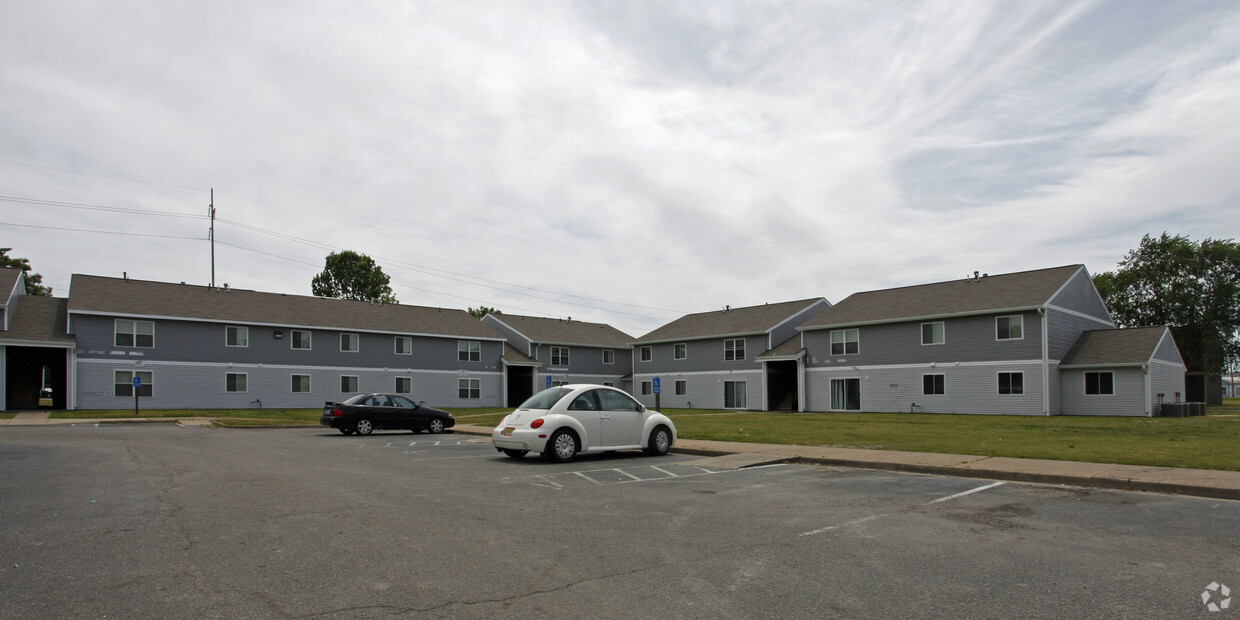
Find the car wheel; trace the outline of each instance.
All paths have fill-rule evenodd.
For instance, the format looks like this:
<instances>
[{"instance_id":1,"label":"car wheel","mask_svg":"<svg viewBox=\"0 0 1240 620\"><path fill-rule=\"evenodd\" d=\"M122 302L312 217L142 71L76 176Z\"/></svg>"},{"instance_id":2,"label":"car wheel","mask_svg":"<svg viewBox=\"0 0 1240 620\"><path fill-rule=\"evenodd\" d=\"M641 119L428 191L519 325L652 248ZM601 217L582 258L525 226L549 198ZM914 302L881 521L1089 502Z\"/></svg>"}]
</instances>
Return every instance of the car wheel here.
<instances>
[{"instance_id":1,"label":"car wheel","mask_svg":"<svg viewBox=\"0 0 1240 620\"><path fill-rule=\"evenodd\" d=\"M579 444L576 435L567 429L561 429L552 435L548 441L545 449L542 453L544 458L561 463L571 461L575 456L579 449Z\"/></svg>"},{"instance_id":2,"label":"car wheel","mask_svg":"<svg viewBox=\"0 0 1240 620\"><path fill-rule=\"evenodd\" d=\"M339 432L345 435L349 435L353 433L354 432L352 428L338 428Z\"/></svg>"},{"instance_id":3,"label":"car wheel","mask_svg":"<svg viewBox=\"0 0 1240 620\"><path fill-rule=\"evenodd\" d=\"M435 417L437 418L431 418L428 423L428 431L432 434L437 434L441 433L444 429L444 423L442 419Z\"/></svg>"},{"instance_id":4,"label":"car wheel","mask_svg":"<svg viewBox=\"0 0 1240 620\"><path fill-rule=\"evenodd\" d=\"M668 453L671 443L671 433L665 426L658 426L651 434L648 445L645 451L648 455L655 456L662 456Z\"/></svg>"},{"instance_id":5,"label":"car wheel","mask_svg":"<svg viewBox=\"0 0 1240 620\"><path fill-rule=\"evenodd\" d=\"M514 459L519 459L525 456L528 452L528 450L508 449L502 449L502 452L507 456Z\"/></svg>"},{"instance_id":6,"label":"car wheel","mask_svg":"<svg viewBox=\"0 0 1240 620\"><path fill-rule=\"evenodd\" d=\"M368 435L372 433L374 429L374 424L369 420L364 418L357 421L354 426L354 431L360 435Z\"/></svg>"}]
</instances>

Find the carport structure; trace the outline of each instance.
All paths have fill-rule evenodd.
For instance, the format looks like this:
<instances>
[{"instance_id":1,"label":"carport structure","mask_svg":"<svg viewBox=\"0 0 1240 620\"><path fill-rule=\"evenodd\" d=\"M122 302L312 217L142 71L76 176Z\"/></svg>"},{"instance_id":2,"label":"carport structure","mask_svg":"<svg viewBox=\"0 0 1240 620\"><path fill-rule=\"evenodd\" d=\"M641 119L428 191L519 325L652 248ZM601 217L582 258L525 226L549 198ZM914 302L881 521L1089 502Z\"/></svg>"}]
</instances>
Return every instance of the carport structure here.
<instances>
[{"instance_id":1,"label":"carport structure","mask_svg":"<svg viewBox=\"0 0 1240 620\"><path fill-rule=\"evenodd\" d=\"M0 310L0 358L4 379L0 407L7 411L41 408L70 409L74 408L73 385L73 361L76 344L67 331L67 299L26 295L24 277L19 269L1 268L0 273L0 289L4 295ZM45 388L51 390L52 401L40 403L40 394Z\"/></svg>"}]
</instances>

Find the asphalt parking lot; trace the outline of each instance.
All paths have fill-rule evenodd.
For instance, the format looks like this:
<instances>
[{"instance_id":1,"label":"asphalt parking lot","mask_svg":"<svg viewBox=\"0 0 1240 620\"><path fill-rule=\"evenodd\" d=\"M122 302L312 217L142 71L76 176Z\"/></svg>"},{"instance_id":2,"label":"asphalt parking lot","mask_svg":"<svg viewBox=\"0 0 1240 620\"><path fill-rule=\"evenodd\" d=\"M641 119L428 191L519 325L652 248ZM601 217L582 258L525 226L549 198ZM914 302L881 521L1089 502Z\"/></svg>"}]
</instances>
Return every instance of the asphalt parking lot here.
<instances>
[{"instance_id":1,"label":"asphalt parking lot","mask_svg":"<svg viewBox=\"0 0 1240 620\"><path fill-rule=\"evenodd\" d=\"M369 437L344 436L324 429L227 430L160 424L3 428L0 440L0 618L93 617L193 618L542 617L1189 617L1240 618L1240 600L1212 613L1225 600L1222 588L1240 588L1240 502L800 465L729 469L716 460L680 455L653 458L634 453L583 456L569 465L505 458L482 437L381 432Z\"/></svg>"}]
</instances>

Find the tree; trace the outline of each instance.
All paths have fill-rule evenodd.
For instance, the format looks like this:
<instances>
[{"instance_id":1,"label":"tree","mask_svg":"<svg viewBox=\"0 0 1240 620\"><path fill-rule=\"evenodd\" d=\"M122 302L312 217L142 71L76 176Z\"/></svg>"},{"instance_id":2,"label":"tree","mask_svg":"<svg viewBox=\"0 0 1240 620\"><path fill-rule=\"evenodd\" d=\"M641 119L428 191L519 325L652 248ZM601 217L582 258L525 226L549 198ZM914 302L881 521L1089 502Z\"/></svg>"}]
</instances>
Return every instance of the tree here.
<instances>
[{"instance_id":1,"label":"tree","mask_svg":"<svg viewBox=\"0 0 1240 620\"><path fill-rule=\"evenodd\" d=\"M51 296L53 288L42 285L42 278L41 274L35 273L30 273L31 268L28 259L11 257L7 255L13 248L0 248L0 267L12 267L20 269L25 277L25 291L28 295Z\"/></svg>"},{"instance_id":2,"label":"tree","mask_svg":"<svg viewBox=\"0 0 1240 620\"><path fill-rule=\"evenodd\" d=\"M1167 325L1171 327L1188 368L1218 376L1227 359L1240 353L1240 245L1233 240L1206 239L1199 244L1182 235L1170 236L1165 232L1159 237L1144 236L1138 248L1129 252L1116 271L1098 274L1093 281L1120 327Z\"/></svg>"},{"instance_id":3,"label":"tree","mask_svg":"<svg viewBox=\"0 0 1240 620\"><path fill-rule=\"evenodd\" d=\"M480 306L476 308L469 308L467 312L480 320L488 314L502 314L501 310L485 306Z\"/></svg>"},{"instance_id":4,"label":"tree","mask_svg":"<svg viewBox=\"0 0 1240 620\"><path fill-rule=\"evenodd\" d=\"M378 301L388 303L398 303L389 284L390 279L370 257L348 250L338 252L332 252L325 258L325 270L312 279L312 293L317 296L366 301Z\"/></svg>"}]
</instances>

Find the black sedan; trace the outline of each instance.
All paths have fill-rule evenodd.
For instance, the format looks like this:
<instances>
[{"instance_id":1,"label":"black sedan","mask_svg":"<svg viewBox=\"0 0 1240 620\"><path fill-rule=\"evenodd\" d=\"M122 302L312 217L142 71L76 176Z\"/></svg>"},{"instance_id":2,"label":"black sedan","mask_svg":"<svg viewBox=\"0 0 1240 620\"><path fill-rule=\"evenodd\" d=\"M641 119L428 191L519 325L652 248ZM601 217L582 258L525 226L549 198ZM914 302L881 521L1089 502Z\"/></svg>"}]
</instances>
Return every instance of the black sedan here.
<instances>
[{"instance_id":1,"label":"black sedan","mask_svg":"<svg viewBox=\"0 0 1240 620\"><path fill-rule=\"evenodd\" d=\"M416 433L426 430L433 434L439 433L455 424L452 413L421 405L400 394L370 394L358 394L342 402L326 402L320 420L320 424L334 428L345 434L368 435L379 429L393 429L410 430Z\"/></svg>"}]
</instances>

